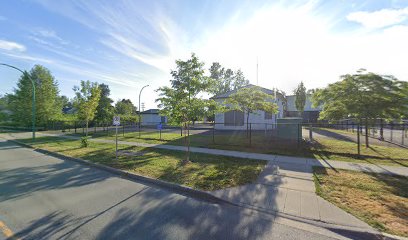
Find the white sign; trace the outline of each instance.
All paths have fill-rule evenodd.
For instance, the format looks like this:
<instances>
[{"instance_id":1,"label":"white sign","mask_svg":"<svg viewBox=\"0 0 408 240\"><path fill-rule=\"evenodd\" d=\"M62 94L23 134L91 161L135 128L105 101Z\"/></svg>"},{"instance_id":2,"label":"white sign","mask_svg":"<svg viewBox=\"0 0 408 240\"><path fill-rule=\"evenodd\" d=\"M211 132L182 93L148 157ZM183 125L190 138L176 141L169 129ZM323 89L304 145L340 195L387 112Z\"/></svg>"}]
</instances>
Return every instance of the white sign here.
<instances>
[{"instance_id":1,"label":"white sign","mask_svg":"<svg viewBox=\"0 0 408 240\"><path fill-rule=\"evenodd\" d=\"M114 116L113 119L113 125L115 126L119 126L120 124L120 116Z\"/></svg>"}]
</instances>

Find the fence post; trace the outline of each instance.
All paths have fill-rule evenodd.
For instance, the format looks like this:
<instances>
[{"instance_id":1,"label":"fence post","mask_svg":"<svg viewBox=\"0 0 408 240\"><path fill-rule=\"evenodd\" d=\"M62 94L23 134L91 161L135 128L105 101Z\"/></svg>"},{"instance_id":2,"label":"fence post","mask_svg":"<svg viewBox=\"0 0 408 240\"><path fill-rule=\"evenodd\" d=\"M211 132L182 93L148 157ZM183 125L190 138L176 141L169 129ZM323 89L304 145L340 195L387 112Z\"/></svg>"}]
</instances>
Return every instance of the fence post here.
<instances>
[{"instance_id":1,"label":"fence post","mask_svg":"<svg viewBox=\"0 0 408 240\"><path fill-rule=\"evenodd\" d=\"M180 136L183 136L183 126L181 124L180 131Z\"/></svg>"},{"instance_id":2,"label":"fence post","mask_svg":"<svg viewBox=\"0 0 408 240\"><path fill-rule=\"evenodd\" d=\"M97 123L95 121L94 126L94 135L96 133Z\"/></svg>"},{"instance_id":3,"label":"fence post","mask_svg":"<svg viewBox=\"0 0 408 240\"><path fill-rule=\"evenodd\" d=\"M252 123L250 123L249 136L249 144L251 147L252 143L252 138L251 140L252 136Z\"/></svg>"},{"instance_id":4,"label":"fence post","mask_svg":"<svg viewBox=\"0 0 408 240\"><path fill-rule=\"evenodd\" d=\"M404 134L405 130L405 125L403 122L402 127L402 137L401 135L402 139L401 141L402 145L404 145L404 140L405 132Z\"/></svg>"},{"instance_id":5,"label":"fence post","mask_svg":"<svg viewBox=\"0 0 408 240\"><path fill-rule=\"evenodd\" d=\"M125 122L122 126L122 134L124 138L125 128Z\"/></svg>"},{"instance_id":6,"label":"fence post","mask_svg":"<svg viewBox=\"0 0 408 240\"><path fill-rule=\"evenodd\" d=\"M384 140L383 131L383 119L381 119L380 122L380 140Z\"/></svg>"},{"instance_id":7,"label":"fence post","mask_svg":"<svg viewBox=\"0 0 408 240\"><path fill-rule=\"evenodd\" d=\"M391 122L391 130L390 137L390 141L393 142L393 131L394 125L393 127L393 122Z\"/></svg>"},{"instance_id":8,"label":"fence post","mask_svg":"<svg viewBox=\"0 0 408 240\"><path fill-rule=\"evenodd\" d=\"M159 131L160 137L160 142L162 139L162 132L160 127Z\"/></svg>"},{"instance_id":9,"label":"fence post","mask_svg":"<svg viewBox=\"0 0 408 240\"><path fill-rule=\"evenodd\" d=\"M309 127L309 137L310 141L313 141L313 124L311 123Z\"/></svg>"},{"instance_id":10,"label":"fence post","mask_svg":"<svg viewBox=\"0 0 408 240\"><path fill-rule=\"evenodd\" d=\"M77 133L77 129L76 122L75 120L74 125L75 135Z\"/></svg>"},{"instance_id":11,"label":"fence post","mask_svg":"<svg viewBox=\"0 0 408 240\"><path fill-rule=\"evenodd\" d=\"M360 157L361 152L360 151L360 124L357 124L357 144L358 156Z\"/></svg>"},{"instance_id":12,"label":"fence post","mask_svg":"<svg viewBox=\"0 0 408 240\"><path fill-rule=\"evenodd\" d=\"M215 121L213 124L212 138L213 144L215 144Z\"/></svg>"}]
</instances>

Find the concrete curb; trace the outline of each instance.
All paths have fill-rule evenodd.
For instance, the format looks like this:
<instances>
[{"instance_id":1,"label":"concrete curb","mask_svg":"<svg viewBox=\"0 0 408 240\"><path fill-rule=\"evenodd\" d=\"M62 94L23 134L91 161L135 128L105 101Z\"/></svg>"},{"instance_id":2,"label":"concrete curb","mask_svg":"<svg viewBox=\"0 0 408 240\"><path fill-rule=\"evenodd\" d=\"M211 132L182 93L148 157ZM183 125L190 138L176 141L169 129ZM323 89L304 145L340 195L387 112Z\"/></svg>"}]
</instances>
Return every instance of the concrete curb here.
<instances>
[{"instance_id":1,"label":"concrete curb","mask_svg":"<svg viewBox=\"0 0 408 240\"><path fill-rule=\"evenodd\" d=\"M99 169L117 175L122 178L135 181L142 182L148 185L153 185L185 196L194 198L206 201L211 203L235 205L235 204L225 200L217 197L207 192L198 190L185 186L175 184L147 177L133 173L123 170L118 169L104 165L77 158L67 156L40 148L35 148L28 144L19 141L13 140L6 140L12 142L13 142L24 147L30 148L38 152L64 160L73 161L85 165Z\"/></svg>"}]
</instances>

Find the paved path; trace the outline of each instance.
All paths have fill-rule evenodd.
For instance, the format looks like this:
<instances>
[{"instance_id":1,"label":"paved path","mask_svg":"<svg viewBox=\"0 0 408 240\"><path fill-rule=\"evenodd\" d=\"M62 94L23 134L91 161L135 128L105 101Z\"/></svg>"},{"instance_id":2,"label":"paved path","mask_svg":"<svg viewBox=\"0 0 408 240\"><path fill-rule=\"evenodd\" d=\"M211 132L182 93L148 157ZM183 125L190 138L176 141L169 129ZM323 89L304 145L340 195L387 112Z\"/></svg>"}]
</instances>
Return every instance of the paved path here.
<instances>
[{"instance_id":1,"label":"paved path","mask_svg":"<svg viewBox=\"0 0 408 240\"><path fill-rule=\"evenodd\" d=\"M373 232L367 228L351 228L291 220L278 215L268 214L224 204L213 204L179 195L160 188L122 179L110 173L53 157L4 141L0 141L0 240L11 234L22 239L218 239L374 239Z\"/></svg>"}]
</instances>

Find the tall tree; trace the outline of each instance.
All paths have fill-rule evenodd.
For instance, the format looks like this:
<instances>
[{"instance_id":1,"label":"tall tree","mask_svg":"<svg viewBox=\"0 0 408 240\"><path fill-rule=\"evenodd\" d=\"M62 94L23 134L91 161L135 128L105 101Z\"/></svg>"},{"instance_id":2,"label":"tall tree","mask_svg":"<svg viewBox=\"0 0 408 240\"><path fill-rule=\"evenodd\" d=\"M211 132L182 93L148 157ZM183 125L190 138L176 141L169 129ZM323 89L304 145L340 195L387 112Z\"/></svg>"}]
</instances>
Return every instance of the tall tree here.
<instances>
[{"instance_id":1,"label":"tall tree","mask_svg":"<svg viewBox=\"0 0 408 240\"><path fill-rule=\"evenodd\" d=\"M57 119L62 113L62 103L58 95L59 91L57 82L48 69L40 65L35 65L29 72L25 72L20 78L16 89L14 89L14 94L9 94L10 108L12 111L12 120L17 123L26 126L31 124L32 112L32 84L30 77L34 80L36 89L36 120L37 125L45 125L50 120Z\"/></svg>"},{"instance_id":2,"label":"tall tree","mask_svg":"<svg viewBox=\"0 0 408 240\"><path fill-rule=\"evenodd\" d=\"M100 84L99 87L101 91L101 94L98 105L96 109L95 121L100 122L108 122L112 120L114 113L114 107L112 106L113 100L109 97L110 95L110 90L108 85L104 84Z\"/></svg>"},{"instance_id":3,"label":"tall tree","mask_svg":"<svg viewBox=\"0 0 408 240\"><path fill-rule=\"evenodd\" d=\"M245 77L242 71L240 69L236 71L234 78L233 86L233 90L236 90L241 88L249 84L249 80L245 78Z\"/></svg>"},{"instance_id":4,"label":"tall tree","mask_svg":"<svg viewBox=\"0 0 408 240\"><path fill-rule=\"evenodd\" d=\"M320 119L333 120L337 120L345 118L357 118L360 123L365 120L366 129L370 119L382 118L391 119L399 119L408 112L408 94L404 92L407 87L408 82L398 81L395 77L387 75L379 75L361 70L354 74L349 74L341 76L341 80L335 83L331 84L327 88L317 90L312 97L313 105L316 106L322 105L323 109L320 115ZM368 134L366 134L366 147L368 147Z\"/></svg>"},{"instance_id":5,"label":"tall tree","mask_svg":"<svg viewBox=\"0 0 408 240\"><path fill-rule=\"evenodd\" d=\"M306 89L303 83L304 82L301 82L294 91L295 97L295 103L296 109L300 112L300 116L303 117L303 114L306 101Z\"/></svg>"},{"instance_id":6,"label":"tall tree","mask_svg":"<svg viewBox=\"0 0 408 240\"><path fill-rule=\"evenodd\" d=\"M81 81L81 87L75 86L74 88L75 94L74 105L78 110L78 118L86 122L86 136L88 136L88 131L89 121L92 121L94 119L98 105L101 93L101 90L97 82L92 82L88 81Z\"/></svg>"},{"instance_id":7,"label":"tall tree","mask_svg":"<svg viewBox=\"0 0 408 240\"><path fill-rule=\"evenodd\" d=\"M163 115L168 116L170 121L179 124L184 125L187 131L186 141L187 147L186 159L185 159L184 163L189 161L190 155L189 123L202 114L205 109L209 109L209 105L213 104L213 101L203 99L197 96L209 87L209 78L204 75L204 68L203 70L204 63L199 60L197 56L193 53L190 59L185 61L179 60L176 61L177 69L171 71L172 78L171 83L171 87L162 87L157 90L159 93L159 98L155 101L159 102L159 106Z\"/></svg>"},{"instance_id":8,"label":"tall tree","mask_svg":"<svg viewBox=\"0 0 408 240\"><path fill-rule=\"evenodd\" d=\"M233 71L230 69L226 69L219 64L221 63L215 62L214 62L210 68L209 70L210 74L210 78L212 79L212 83L210 88L208 90L215 95L221 94L229 91L232 90L232 85L231 85L233 77Z\"/></svg>"},{"instance_id":9,"label":"tall tree","mask_svg":"<svg viewBox=\"0 0 408 240\"><path fill-rule=\"evenodd\" d=\"M230 97L226 99L226 104L230 105L230 109L244 112L246 115L247 130L249 130L249 117L251 113L254 113L259 110L264 111L270 113L278 113L278 108L277 104L270 101L275 97L264 92L258 87L254 86L254 87L241 88L235 93L230 95Z\"/></svg>"},{"instance_id":10,"label":"tall tree","mask_svg":"<svg viewBox=\"0 0 408 240\"><path fill-rule=\"evenodd\" d=\"M137 107L132 103L130 99L124 99L117 101L115 105L115 112L116 114L125 115L132 115L136 114L137 110Z\"/></svg>"}]
</instances>

